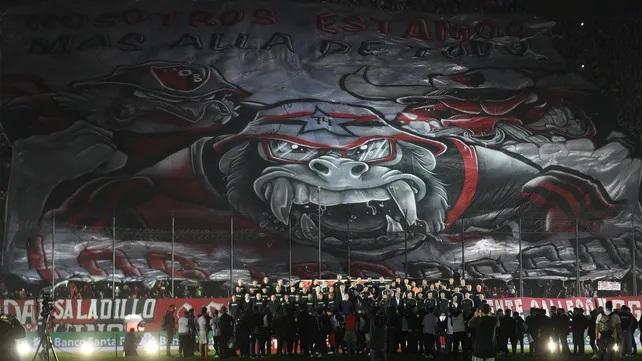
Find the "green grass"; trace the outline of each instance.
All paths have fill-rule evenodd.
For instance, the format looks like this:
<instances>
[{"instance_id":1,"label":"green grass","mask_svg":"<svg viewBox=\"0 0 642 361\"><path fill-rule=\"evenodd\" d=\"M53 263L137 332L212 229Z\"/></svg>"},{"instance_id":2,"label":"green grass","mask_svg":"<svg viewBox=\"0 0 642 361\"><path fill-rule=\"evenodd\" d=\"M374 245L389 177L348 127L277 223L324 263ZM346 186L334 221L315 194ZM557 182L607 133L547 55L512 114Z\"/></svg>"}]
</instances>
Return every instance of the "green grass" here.
<instances>
[{"instance_id":1,"label":"green grass","mask_svg":"<svg viewBox=\"0 0 642 361\"><path fill-rule=\"evenodd\" d=\"M121 353L117 358L114 352L108 352L102 351L87 355L83 355L78 353L58 352L59 361L114 361L118 360L125 361L148 361L153 360L158 361L201 360L198 355L187 359L179 358L177 353L174 352L172 357L153 355L149 355L124 358ZM499 361L538 361L542 360L559 361L565 360L576 361L590 360L590 353L582 356L550 355L543 356L524 353L526 354L506 355L496 359ZM428 359L418 355L394 354L389 357L389 361L424 361ZM369 357L363 355L351 357L347 356L336 356L330 355L321 359L342 361L355 360L364 361L369 360ZM302 361L311 359L302 356L284 357L269 356L258 360L273 361ZM625 360L642 360L642 353L630 358L619 358ZM227 358L226 360L248 361L253 360L248 358L237 358ZM33 355L22 357L21 361L32 361ZM219 359L209 354L208 360L217 360Z\"/></svg>"}]
</instances>

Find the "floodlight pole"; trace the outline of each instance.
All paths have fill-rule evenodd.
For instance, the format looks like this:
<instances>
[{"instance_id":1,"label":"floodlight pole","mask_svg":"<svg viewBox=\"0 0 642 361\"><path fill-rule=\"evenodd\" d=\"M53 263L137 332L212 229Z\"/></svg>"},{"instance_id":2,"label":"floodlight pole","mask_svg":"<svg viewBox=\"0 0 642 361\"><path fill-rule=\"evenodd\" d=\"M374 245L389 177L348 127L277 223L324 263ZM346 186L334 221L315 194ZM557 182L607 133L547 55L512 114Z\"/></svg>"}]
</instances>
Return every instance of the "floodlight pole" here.
<instances>
[{"instance_id":1,"label":"floodlight pole","mask_svg":"<svg viewBox=\"0 0 642 361\"><path fill-rule=\"evenodd\" d=\"M116 254L115 250L116 242L116 220L115 213L112 217L112 299L115 299L115 272Z\"/></svg>"},{"instance_id":2,"label":"floodlight pole","mask_svg":"<svg viewBox=\"0 0 642 361\"><path fill-rule=\"evenodd\" d=\"M465 250L464 239L465 225L463 217L461 220L461 233L460 237L461 245L461 255L462 259L461 264L462 270L461 275L461 279L465 280Z\"/></svg>"},{"instance_id":3,"label":"floodlight pole","mask_svg":"<svg viewBox=\"0 0 642 361\"><path fill-rule=\"evenodd\" d=\"M115 266L116 258L115 254L116 234L116 223L115 210L113 210L112 221L112 304L116 303L115 302ZM115 354L115 358L118 358L118 336L117 332L114 332L114 340ZM116 317L116 315L113 316Z\"/></svg>"},{"instance_id":4,"label":"floodlight pole","mask_svg":"<svg viewBox=\"0 0 642 361\"><path fill-rule=\"evenodd\" d=\"M522 241L522 219L520 216L519 220L518 231L519 261L519 293L520 297L524 297L523 278L523 264Z\"/></svg>"},{"instance_id":5,"label":"floodlight pole","mask_svg":"<svg viewBox=\"0 0 642 361\"><path fill-rule=\"evenodd\" d=\"M292 278L292 232L291 223L292 223L290 219L288 219L288 278L289 284L291 284Z\"/></svg>"},{"instance_id":6,"label":"floodlight pole","mask_svg":"<svg viewBox=\"0 0 642 361\"><path fill-rule=\"evenodd\" d=\"M234 218L233 213L230 218L230 271L229 275L230 285L230 296L235 293L234 292L233 272L234 262Z\"/></svg>"},{"instance_id":7,"label":"floodlight pole","mask_svg":"<svg viewBox=\"0 0 642 361\"><path fill-rule=\"evenodd\" d=\"M51 240L52 248L52 287L51 296L52 300L55 300L55 281L56 277L55 262L55 249L56 227L56 218L54 214L52 217L52 242Z\"/></svg>"},{"instance_id":8,"label":"floodlight pole","mask_svg":"<svg viewBox=\"0 0 642 361\"><path fill-rule=\"evenodd\" d=\"M171 297L174 298L175 296L175 215L173 210L172 209L171 230Z\"/></svg>"},{"instance_id":9,"label":"floodlight pole","mask_svg":"<svg viewBox=\"0 0 642 361\"><path fill-rule=\"evenodd\" d=\"M320 186L317 187L318 195L318 249L318 279L321 279L322 275L322 253L321 232L321 213Z\"/></svg>"},{"instance_id":10,"label":"floodlight pole","mask_svg":"<svg viewBox=\"0 0 642 361\"><path fill-rule=\"evenodd\" d=\"M635 235L635 228L634 223L633 212L631 212L631 228L632 236L631 234L632 244L631 256L632 262L632 270L631 274L632 274L633 296L638 296L637 277L637 267L636 263L637 251Z\"/></svg>"},{"instance_id":11,"label":"floodlight pole","mask_svg":"<svg viewBox=\"0 0 642 361\"><path fill-rule=\"evenodd\" d=\"M351 238L350 228L352 220L352 214L350 214L347 224L347 276L351 278L351 241L350 236Z\"/></svg>"},{"instance_id":12,"label":"floodlight pole","mask_svg":"<svg viewBox=\"0 0 642 361\"><path fill-rule=\"evenodd\" d=\"M408 279L408 241L407 239L408 233L405 229L404 232L404 278Z\"/></svg>"},{"instance_id":13,"label":"floodlight pole","mask_svg":"<svg viewBox=\"0 0 642 361\"><path fill-rule=\"evenodd\" d=\"M580 289L581 284L580 279L580 269L579 248L579 221L577 217L576 216L575 229L575 243L576 251L575 249L576 259L576 296L579 297L581 296Z\"/></svg>"}]
</instances>

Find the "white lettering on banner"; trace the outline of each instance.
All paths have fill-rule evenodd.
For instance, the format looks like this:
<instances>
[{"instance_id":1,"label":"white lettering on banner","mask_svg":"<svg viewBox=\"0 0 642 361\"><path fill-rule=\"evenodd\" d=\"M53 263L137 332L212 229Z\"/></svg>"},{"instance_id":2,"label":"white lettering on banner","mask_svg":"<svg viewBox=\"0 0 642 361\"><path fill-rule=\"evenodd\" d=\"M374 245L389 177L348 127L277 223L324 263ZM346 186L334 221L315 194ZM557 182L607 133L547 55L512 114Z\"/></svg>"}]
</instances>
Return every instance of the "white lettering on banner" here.
<instances>
[{"instance_id":1,"label":"white lettering on banner","mask_svg":"<svg viewBox=\"0 0 642 361\"><path fill-rule=\"evenodd\" d=\"M79 299L80 300L76 300L76 318L80 320L83 320L88 319L87 316L88 315L83 315L82 310L82 304L83 300Z\"/></svg>"},{"instance_id":2,"label":"white lettering on banner","mask_svg":"<svg viewBox=\"0 0 642 361\"><path fill-rule=\"evenodd\" d=\"M568 299L570 300L566 300L566 310L570 310L573 309L574 305L574 303L572 299Z\"/></svg>"},{"instance_id":3,"label":"white lettering on banner","mask_svg":"<svg viewBox=\"0 0 642 361\"><path fill-rule=\"evenodd\" d=\"M94 320L98 319L97 308L97 300L95 299L91 299L89 310L87 316L88 319L94 319Z\"/></svg>"},{"instance_id":4,"label":"white lettering on banner","mask_svg":"<svg viewBox=\"0 0 642 361\"><path fill-rule=\"evenodd\" d=\"M114 302L114 310L113 317L114 319L118 319L120 314L120 306L121 300L119 299L115 299Z\"/></svg>"},{"instance_id":5,"label":"white lettering on banner","mask_svg":"<svg viewBox=\"0 0 642 361\"><path fill-rule=\"evenodd\" d=\"M546 300L542 300L541 303L541 307L548 315L549 313L548 308L549 310L549 308L547 304Z\"/></svg>"},{"instance_id":6,"label":"white lettering on banner","mask_svg":"<svg viewBox=\"0 0 642 361\"><path fill-rule=\"evenodd\" d=\"M65 305L65 309L62 319L74 319L74 316L71 303L70 300L66 300Z\"/></svg>"},{"instance_id":7,"label":"white lettering on banner","mask_svg":"<svg viewBox=\"0 0 642 361\"><path fill-rule=\"evenodd\" d=\"M156 299L146 299L143 308L142 315L143 319L153 319L155 311Z\"/></svg>"},{"instance_id":8,"label":"white lettering on banner","mask_svg":"<svg viewBox=\"0 0 642 361\"><path fill-rule=\"evenodd\" d=\"M23 324L24 320L22 316L22 311L19 306L19 305L16 301L12 300L5 300L4 303L3 312L7 314L14 314L19 321Z\"/></svg>"},{"instance_id":9,"label":"white lettering on banner","mask_svg":"<svg viewBox=\"0 0 642 361\"><path fill-rule=\"evenodd\" d=\"M55 319L59 320L62 318L64 310L63 309L63 305L65 301L60 299L61 300L56 300L54 303L54 309L52 313L52 315Z\"/></svg>"},{"instance_id":10,"label":"white lettering on banner","mask_svg":"<svg viewBox=\"0 0 642 361\"><path fill-rule=\"evenodd\" d=\"M620 299L612 299L613 306L613 310L614 309L620 308L623 305L625 304L624 300Z\"/></svg>"},{"instance_id":11,"label":"white lettering on banner","mask_svg":"<svg viewBox=\"0 0 642 361\"><path fill-rule=\"evenodd\" d=\"M604 307L605 305L606 300L603 298L596 298L597 305L599 305L596 307Z\"/></svg>"},{"instance_id":12,"label":"white lettering on banner","mask_svg":"<svg viewBox=\"0 0 642 361\"><path fill-rule=\"evenodd\" d=\"M128 313L131 314L138 314L137 309L138 301L139 301L138 299L134 299L134 301L131 312Z\"/></svg>"},{"instance_id":13,"label":"white lettering on banner","mask_svg":"<svg viewBox=\"0 0 642 361\"><path fill-rule=\"evenodd\" d=\"M530 305L529 307L530 309L535 308L539 308L539 306L537 302L537 300L533 299L531 299Z\"/></svg>"},{"instance_id":14,"label":"white lettering on banner","mask_svg":"<svg viewBox=\"0 0 642 361\"><path fill-rule=\"evenodd\" d=\"M523 313L524 312L522 303L522 299L520 298L516 299L515 300L515 311L519 313Z\"/></svg>"},{"instance_id":15,"label":"white lettering on banner","mask_svg":"<svg viewBox=\"0 0 642 361\"><path fill-rule=\"evenodd\" d=\"M127 315L126 311L128 310L126 308L127 304L127 300L122 298L121 303L120 316L119 314L120 319L125 319L125 318Z\"/></svg>"},{"instance_id":16,"label":"white lettering on banner","mask_svg":"<svg viewBox=\"0 0 642 361\"><path fill-rule=\"evenodd\" d=\"M102 301L101 299L100 314L100 319L111 319L112 311L112 300L107 299L103 299Z\"/></svg>"},{"instance_id":17,"label":"white lettering on banner","mask_svg":"<svg viewBox=\"0 0 642 361\"><path fill-rule=\"evenodd\" d=\"M504 305L504 309L509 309L513 310L513 303L511 299L506 299Z\"/></svg>"}]
</instances>

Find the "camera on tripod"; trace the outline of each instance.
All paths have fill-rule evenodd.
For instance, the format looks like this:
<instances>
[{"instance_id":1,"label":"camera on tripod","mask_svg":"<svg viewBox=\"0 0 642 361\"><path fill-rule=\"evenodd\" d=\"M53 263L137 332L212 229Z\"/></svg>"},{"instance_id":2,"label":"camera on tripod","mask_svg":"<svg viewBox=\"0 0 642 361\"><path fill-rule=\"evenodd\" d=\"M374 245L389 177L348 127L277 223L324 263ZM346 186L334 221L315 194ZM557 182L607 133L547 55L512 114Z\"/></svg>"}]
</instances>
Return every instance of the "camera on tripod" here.
<instances>
[{"instance_id":1,"label":"camera on tripod","mask_svg":"<svg viewBox=\"0 0 642 361\"><path fill-rule=\"evenodd\" d=\"M48 291L43 291L40 296L41 300L41 307L40 314L41 318L38 325L38 332L40 341L32 360L33 361L39 356L41 360L46 361L54 360L55 361L59 361L48 331L48 327L49 317L53 308L54 302L51 295Z\"/></svg>"},{"instance_id":2,"label":"camera on tripod","mask_svg":"<svg viewBox=\"0 0 642 361\"><path fill-rule=\"evenodd\" d=\"M44 320L47 320L53 308L53 306L54 302L50 293L49 292L43 291L41 294L42 301L41 302L41 310L40 314Z\"/></svg>"}]
</instances>

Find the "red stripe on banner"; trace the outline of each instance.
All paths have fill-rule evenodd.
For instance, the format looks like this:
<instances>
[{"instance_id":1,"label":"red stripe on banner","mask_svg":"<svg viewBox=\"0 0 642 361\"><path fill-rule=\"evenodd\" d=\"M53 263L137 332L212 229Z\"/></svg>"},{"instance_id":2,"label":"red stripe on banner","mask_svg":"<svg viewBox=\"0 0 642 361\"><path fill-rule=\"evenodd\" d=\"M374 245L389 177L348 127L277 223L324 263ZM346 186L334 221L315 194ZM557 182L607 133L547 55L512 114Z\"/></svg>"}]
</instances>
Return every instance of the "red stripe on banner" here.
<instances>
[{"instance_id":1,"label":"red stripe on banner","mask_svg":"<svg viewBox=\"0 0 642 361\"><path fill-rule=\"evenodd\" d=\"M579 216L580 206L577 199L574 194L567 190L555 184L550 182L546 182L546 183L542 185L543 188L553 193L555 193L563 197L565 201L569 204L571 208L574 213L573 216Z\"/></svg>"},{"instance_id":2,"label":"red stripe on banner","mask_svg":"<svg viewBox=\"0 0 642 361\"><path fill-rule=\"evenodd\" d=\"M450 138L463 158L464 164L464 182L458 199L453 207L448 212L446 219L446 224L448 228L457 220L458 220L471 204L476 192L479 179L478 158L475 150L460 140L454 138Z\"/></svg>"}]
</instances>

